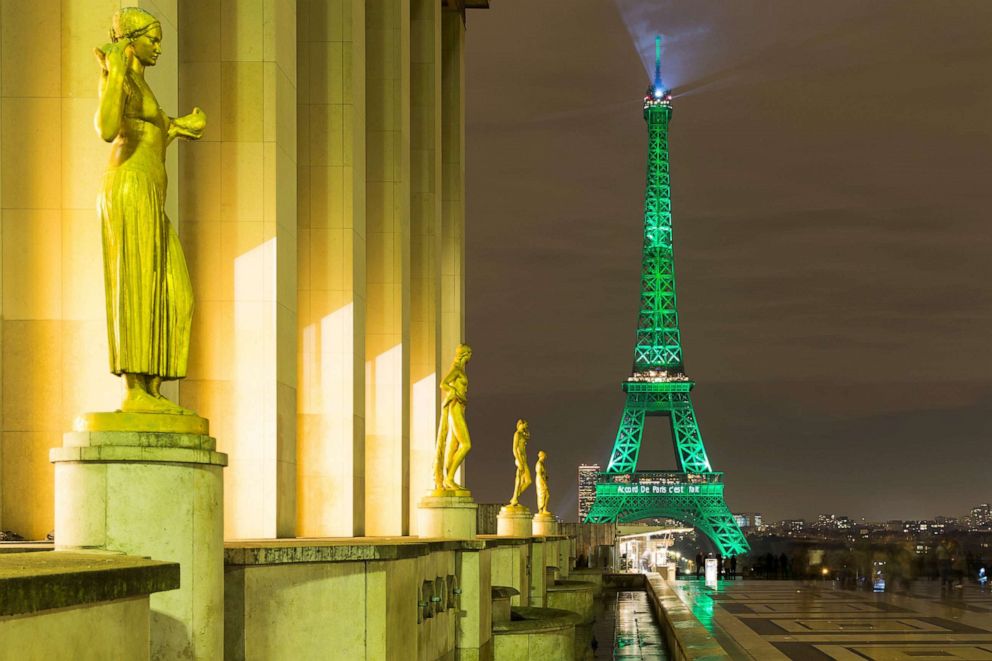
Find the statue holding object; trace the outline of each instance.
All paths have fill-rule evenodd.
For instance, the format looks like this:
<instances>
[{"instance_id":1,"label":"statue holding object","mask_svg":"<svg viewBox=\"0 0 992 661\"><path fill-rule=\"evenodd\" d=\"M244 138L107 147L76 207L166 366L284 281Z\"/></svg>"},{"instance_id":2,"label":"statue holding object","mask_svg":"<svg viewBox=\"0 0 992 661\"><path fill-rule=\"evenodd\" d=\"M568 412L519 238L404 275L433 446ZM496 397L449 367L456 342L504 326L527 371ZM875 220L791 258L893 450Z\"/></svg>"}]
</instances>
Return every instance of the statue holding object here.
<instances>
[{"instance_id":1,"label":"statue holding object","mask_svg":"<svg viewBox=\"0 0 992 661\"><path fill-rule=\"evenodd\" d=\"M198 107L184 117L171 118L163 111L145 79L145 68L155 65L161 53L162 31L159 21L144 9L129 6L114 13L110 44L93 50L101 67L96 128L102 139L113 144L98 203L101 220L110 365L111 372L124 377L127 392L121 407L123 412L193 414L160 394L161 382L186 377L193 307L193 293L183 252L176 231L165 214L166 178L164 160L167 147L175 138L200 139L206 126L206 116Z\"/></svg>"}]
</instances>

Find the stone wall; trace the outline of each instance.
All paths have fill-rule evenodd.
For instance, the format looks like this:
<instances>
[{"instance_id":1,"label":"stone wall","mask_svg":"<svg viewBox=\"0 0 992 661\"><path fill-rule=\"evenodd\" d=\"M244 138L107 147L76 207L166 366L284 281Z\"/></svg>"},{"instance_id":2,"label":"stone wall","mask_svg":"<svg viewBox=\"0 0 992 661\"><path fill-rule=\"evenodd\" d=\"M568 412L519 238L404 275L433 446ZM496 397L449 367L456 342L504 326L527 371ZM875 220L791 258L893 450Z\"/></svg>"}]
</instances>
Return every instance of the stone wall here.
<instances>
[{"instance_id":1,"label":"stone wall","mask_svg":"<svg viewBox=\"0 0 992 661\"><path fill-rule=\"evenodd\" d=\"M489 577L489 553L481 542L419 542L415 539L389 541L368 538L336 541L282 542L266 545L229 542L226 553L225 588L225 659L275 659L328 658L367 659L427 660L453 658L460 644L468 656L490 644Z\"/></svg>"},{"instance_id":2,"label":"stone wall","mask_svg":"<svg viewBox=\"0 0 992 661\"><path fill-rule=\"evenodd\" d=\"M53 552L0 553L0 638L3 658L34 659L148 659L150 653L149 594L179 587L179 565L120 555L101 555Z\"/></svg>"},{"instance_id":3,"label":"stone wall","mask_svg":"<svg viewBox=\"0 0 992 661\"><path fill-rule=\"evenodd\" d=\"M576 566L585 561L584 566L598 567L603 564L599 548L603 546L612 547L615 543L617 526L614 524L561 523L560 528L561 534L574 538L575 542L575 550Z\"/></svg>"}]
</instances>

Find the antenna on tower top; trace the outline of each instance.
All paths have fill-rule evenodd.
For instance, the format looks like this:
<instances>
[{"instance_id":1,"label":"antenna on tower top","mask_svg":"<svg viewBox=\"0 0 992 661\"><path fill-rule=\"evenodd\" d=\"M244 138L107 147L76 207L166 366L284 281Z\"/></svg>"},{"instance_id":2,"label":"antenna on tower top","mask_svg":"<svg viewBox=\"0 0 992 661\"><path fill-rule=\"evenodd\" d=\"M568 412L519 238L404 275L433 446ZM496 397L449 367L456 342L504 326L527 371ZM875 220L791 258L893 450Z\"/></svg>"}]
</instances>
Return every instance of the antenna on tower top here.
<instances>
[{"instance_id":1,"label":"antenna on tower top","mask_svg":"<svg viewBox=\"0 0 992 661\"><path fill-rule=\"evenodd\" d=\"M660 106L670 107L671 103L671 95L664 85L661 74L661 35L657 35L655 42L655 68L654 77L645 94L644 103L644 108Z\"/></svg>"},{"instance_id":2,"label":"antenna on tower top","mask_svg":"<svg viewBox=\"0 0 992 661\"><path fill-rule=\"evenodd\" d=\"M657 34L655 42L655 51L656 55L654 85L656 89L663 89L661 74L661 36Z\"/></svg>"}]
</instances>

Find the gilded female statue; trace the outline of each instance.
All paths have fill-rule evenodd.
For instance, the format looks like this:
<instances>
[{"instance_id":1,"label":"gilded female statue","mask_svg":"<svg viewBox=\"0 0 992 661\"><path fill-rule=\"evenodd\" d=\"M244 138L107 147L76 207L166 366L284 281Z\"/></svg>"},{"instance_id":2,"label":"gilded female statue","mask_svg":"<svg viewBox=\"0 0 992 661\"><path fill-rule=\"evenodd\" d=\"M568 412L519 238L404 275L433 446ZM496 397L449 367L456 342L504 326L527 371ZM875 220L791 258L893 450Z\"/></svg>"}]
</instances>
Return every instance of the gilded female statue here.
<instances>
[{"instance_id":1,"label":"gilded female statue","mask_svg":"<svg viewBox=\"0 0 992 661\"><path fill-rule=\"evenodd\" d=\"M543 450L538 452L538 460L535 466L536 487L538 510L538 514L548 514L549 491L547 481L547 473L545 464L546 454Z\"/></svg>"},{"instance_id":2,"label":"gilded female statue","mask_svg":"<svg viewBox=\"0 0 992 661\"><path fill-rule=\"evenodd\" d=\"M94 123L102 139L113 144L98 203L102 229L106 302L111 372L124 377L127 391L120 410L130 412L193 413L166 399L160 392L161 382L185 377L187 367L193 304L191 283L177 233L165 214L166 176L164 161L167 146L176 138L200 139L206 124L205 114L198 107L184 117L168 118L145 80L145 68L155 65L161 51L162 32L160 22L144 9L129 7L118 10L113 17L112 42L94 51L101 66L99 104Z\"/></svg>"},{"instance_id":3,"label":"gilded female statue","mask_svg":"<svg viewBox=\"0 0 992 661\"><path fill-rule=\"evenodd\" d=\"M529 426L527 420L519 419L516 424L516 430L513 437L513 452L516 470L514 492L509 504L510 507L519 507L518 497L531 485L532 481L526 455L527 442L530 438Z\"/></svg>"},{"instance_id":4,"label":"gilded female statue","mask_svg":"<svg viewBox=\"0 0 992 661\"><path fill-rule=\"evenodd\" d=\"M463 486L455 483L455 474L472 446L465 418L468 382L465 366L472 355L471 347L466 344L459 344L451 368L440 384L443 397L435 450L434 471L435 492L464 490Z\"/></svg>"}]
</instances>

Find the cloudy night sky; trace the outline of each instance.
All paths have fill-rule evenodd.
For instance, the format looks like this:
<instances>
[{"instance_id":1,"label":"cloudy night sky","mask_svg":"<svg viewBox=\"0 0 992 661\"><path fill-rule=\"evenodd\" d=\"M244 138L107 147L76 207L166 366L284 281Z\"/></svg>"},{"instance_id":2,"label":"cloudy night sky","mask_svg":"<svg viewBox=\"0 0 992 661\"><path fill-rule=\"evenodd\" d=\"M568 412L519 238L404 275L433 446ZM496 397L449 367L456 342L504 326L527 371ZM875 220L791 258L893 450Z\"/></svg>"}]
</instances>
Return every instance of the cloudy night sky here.
<instances>
[{"instance_id":1,"label":"cloudy night sky","mask_svg":"<svg viewBox=\"0 0 992 661\"><path fill-rule=\"evenodd\" d=\"M664 35L663 79L675 92L670 132L678 300L687 374L696 381L693 400L713 469L726 472L726 498L732 511L760 511L773 520L829 512L878 519L960 515L977 503L992 501L992 257L992 4L983 0L806 2L614 0L492 0L492 9L467 14L467 341L474 346L468 416L473 439L467 478L477 502L508 501L513 487L512 433L518 416L531 421L530 463L547 450L554 512L568 521L576 518L576 467L581 462L607 463L625 398L619 384L630 372L638 302L646 144L641 102L653 60L653 34ZM675 468L667 419L654 417L645 428L639 469Z\"/></svg>"}]
</instances>

